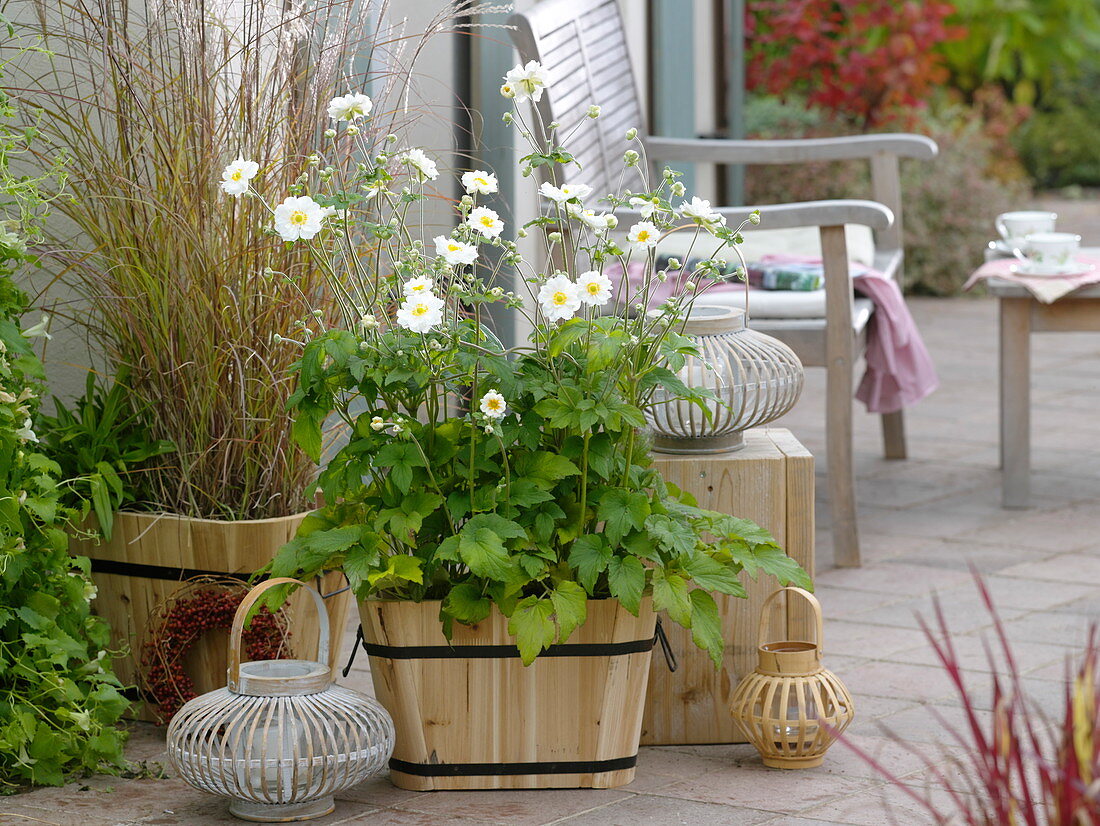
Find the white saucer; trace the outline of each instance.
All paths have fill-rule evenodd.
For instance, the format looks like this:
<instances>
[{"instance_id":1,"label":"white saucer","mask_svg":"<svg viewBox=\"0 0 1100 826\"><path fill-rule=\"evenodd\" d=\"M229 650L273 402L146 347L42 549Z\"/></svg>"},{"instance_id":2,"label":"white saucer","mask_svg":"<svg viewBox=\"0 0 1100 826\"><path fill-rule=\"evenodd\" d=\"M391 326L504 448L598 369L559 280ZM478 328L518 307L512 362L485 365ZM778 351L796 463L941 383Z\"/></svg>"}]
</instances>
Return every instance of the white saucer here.
<instances>
[{"instance_id":1,"label":"white saucer","mask_svg":"<svg viewBox=\"0 0 1100 826\"><path fill-rule=\"evenodd\" d=\"M1038 276L1045 277L1054 277L1084 274L1096 270L1096 265L1091 263L1073 262L1060 266L1048 266L1020 262L1010 266L1010 270L1013 274L1034 277Z\"/></svg>"}]
</instances>

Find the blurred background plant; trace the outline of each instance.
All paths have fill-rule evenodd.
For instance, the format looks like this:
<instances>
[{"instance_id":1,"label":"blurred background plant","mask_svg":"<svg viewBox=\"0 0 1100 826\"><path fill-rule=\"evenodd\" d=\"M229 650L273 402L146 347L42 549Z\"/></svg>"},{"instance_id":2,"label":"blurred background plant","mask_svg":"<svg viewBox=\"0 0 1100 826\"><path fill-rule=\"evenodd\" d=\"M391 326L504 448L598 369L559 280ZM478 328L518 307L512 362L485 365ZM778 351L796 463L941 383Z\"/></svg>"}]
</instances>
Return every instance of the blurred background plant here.
<instances>
[{"instance_id":1,"label":"blurred background plant","mask_svg":"<svg viewBox=\"0 0 1100 826\"><path fill-rule=\"evenodd\" d=\"M107 361L105 376L126 371L131 410L110 420L129 434L129 455L160 456L141 473L141 491L125 495L126 504L202 518L249 519L288 516L312 505L315 465L291 442L287 405L297 352L275 338L292 332L316 308L328 307L320 272L304 255L263 230L271 220L258 200L228 198L217 186L222 168L236 157L281 159L260 172L271 190L294 194L298 175L322 137L328 100L350 88L369 88L380 101L394 101L417 49L457 11L446 8L428 31L409 33L384 27L384 2L324 0L304 5L249 0L230 6L209 0L138 4L109 0L90 4L37 1L38 23L25 30L52 54L46 72L40 61L17 64L13 85L29 111L38 111L42 155L66 155L70 196L57 202L76 232L55 221L49 225L50 262L85 302L70 315L92 331ZM78 422L62 413L50 423L66 430L53 442L59 447L77 445ZM394 104L371 121L386 131L414 114ZM104 418L83 429L102 449ZM114 391L76 404L85 417ZM145 448L138 450L134 434L145 434ZM169 455L156 447L167 442L177 448ZM108 492L115 480L100 467Z\"/></svg>"},{"instance_id":2,"label":"blurred background plant","mask_svg":"<svg viewBox=\"0 0 1100 826\"><path fill-rule=\"evenodd\" d=\"M772 138L812 137L904 129L928 134L939 142L942 154L933 164L904 169L907 290L944 296L958 292L992 235L992 221L999 212L1026 206L1034 188L1067 187L1075 197L1083 187L1100 186L1100 106L1094 93L1100 78L1100 5L1093 0L1047 0L1006 4L995 0L958 0L926 3L867 0L838 4L823 0L749 0L747 7L749 100L744 115L749 137ZM752 204L816 198L870 196L869 181L857 164L814 164L802 168L748 167L745 199Z\"/></svg>"},{"instance_id":3,"label":"blurred background plant","mask_svg":"<svg viewBox=\"0 0 1100 826\"><path fill-rule=\"evenodd\" d=\"M929 814L931 823L973 826L1085 826L1100 822L1100 637L1095 626L1089 630L1086 644L1075 668L1067 661L1062 706L1046 707L1029 697L1005 630L985 583L975 574L979 594L993 622L995 640L985 646L992 683L989 701L967 686L962 675L971 668L956 649L940 602L934 601L934 627L921 618L920 625L961 702L964 720L958 727L937 719L944 728L951 753L930 755L896 737L927 769L929 783L939 791L936 802L918 787L907 784L850 739L843 736L839 739Z\"/></svg>"}]
</instances>

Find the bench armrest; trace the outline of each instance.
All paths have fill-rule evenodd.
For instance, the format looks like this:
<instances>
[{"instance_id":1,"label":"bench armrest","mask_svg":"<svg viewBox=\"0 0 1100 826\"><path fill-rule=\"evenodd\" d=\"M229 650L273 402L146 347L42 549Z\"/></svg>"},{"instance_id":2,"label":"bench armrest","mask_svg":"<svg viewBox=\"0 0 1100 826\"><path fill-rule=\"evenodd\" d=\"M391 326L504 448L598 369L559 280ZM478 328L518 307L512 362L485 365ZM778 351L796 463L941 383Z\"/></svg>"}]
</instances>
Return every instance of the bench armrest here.
<instances>
[{"instance_id":1,"label":"bench armrest","mask_svg":"<svg viewBox=\"0 0 1100 826\"><path fill-rule=\"evenodd\" d=\"M829 161L870 158L881 153L930 161L938 154L938 146L931 138L902 132L841 137L788 140L755 140L695 139L649 136L646 141L647 150L652 157L661 161L683 161L697 163L742 164L787 164L818 161Z\"/></svg>"},{"instance_id":2,"label":"bench armrest","mask_svg":"<svg viewBox=\"0 0 1100 826\"><path fill-rule=\"evenodd\" d=\"M889 208L877 202L865 200L825 200L763 206L759 207L761 229L780 229L809 226L842 226L846 224L858 224L867 226L875 230L883 230L891 226L895 217ZM736 226L748 218L754 208L748 207L723 207L715 210L725 217L729 226ZM639 211L618 208L615 213L619 219L621 228L642 220Z\"/></svg>"}]
</instances>

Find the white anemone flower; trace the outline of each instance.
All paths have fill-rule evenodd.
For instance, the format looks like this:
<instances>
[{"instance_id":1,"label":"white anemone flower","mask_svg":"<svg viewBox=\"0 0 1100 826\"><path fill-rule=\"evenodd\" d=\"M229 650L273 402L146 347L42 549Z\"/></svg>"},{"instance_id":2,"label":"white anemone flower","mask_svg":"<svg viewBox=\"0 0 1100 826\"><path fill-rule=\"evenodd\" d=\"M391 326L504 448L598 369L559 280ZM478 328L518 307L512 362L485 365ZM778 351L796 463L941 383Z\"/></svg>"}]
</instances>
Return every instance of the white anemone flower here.
<instances>
[{"instance_id":1,"label":"white anemone flower","mask_svg":"<svg viewBox=\"0 0 1100 826\"><path fill-rule=\"evenodd\" d=\"M659 198L655 197L654 198L632 197L629 201L630 206L639 210L642 217L646 219L651 218L660 206Z\"/></svg>"},{"instance_id":2,"label":"white anemone flower","mask_svg":"<svg viewBox=\"0 0 1100 826\"><path fill-rule=\"evenodd\" d=\"M585 184L563 184L559 189L548 182L544 182L539 188L540 194L559 204L563 204L574 199L581 200L591 194L593 188Z\"/></svg>"},{"instance_id":3,"label":"white anemone flower","mask_svg":"<svg viewBox=\"0 0 1100 826\"><path fill-rule=\"evenodd\" d=\"M239 158L226 166L223 171L220 186L223 191L232 196L240 197L249 189L249 181L257 175L259 170L258 163Z\"/></svg>"},{"instance_id":4,"label":"white anemone flower","mask_svg":"<svg viewBox=\"0 0 1100 826\"><path fill-rule=\"evenodd\" d=\"M684 218L690 220L699 226L706 228L712 228L726 224L726 218L712 208L709 200L701 199L694 195L691 200L681 204L678 209L679 214Z\"/></svg>"},{"instance_id":5,"label":"white anemone flower","mask_svg":"<svg viewBox=\"0 0 1100 826\"><path fill-rule=\"evenodd\" d=\"M513 97L518 103L529 99L538 103L548 83L548 77L543 67L536 61L530 61L523 66L517 65L504 76L505 84L501 92L507 97ZM507 93L503 90L507 88Z\"/></svg>"},{"instance_id":6,"label":"white anemone flower","mask_svg":"<svg viewBox=\"0 0 1100 826\"><path fill-rule=\"evenodd\" d=\"M565 206L568 213L590 228L597 231L602 231L613 228L614 217L609 213L596 213L595 210L581 207L580 205L570 203Z\"/></svg>"},{"instance_id":7,"label":"white anemone flower","mask_svg":"<svg viewBox=\"0 0 1100 826\"><path fill-rule=\"evenodd\" d=\"M437 255L442 256L449 265L459 265L472 264L477 258L478 254L476 246L445 236L435 236L434 240Z\"/></svg>"},{"instance_id":8,"label":"white anemone flower","mask_svg":"<svg viewBox=\"0 0 1100 826\"><path fill-rule=\"evenodd\" d=\"M348 95L335 97L330 101L328 108L328 116L333 120L339 121L344 120L350 122L368 116L373 106L371 98L364 94L358 93L349 93Z\"/></svg>"},{"instance_id":9,"label":"white anemone flower","mask_svg":"<svg viewBox=\"0 0 1100 826\"><path fill-rule=\"evenodd\" d=\"M323 221L327 214L325 209L309 196L289 197L275 207L274 214L275 229L284 241L292 242L300 239L307 240L311 239L321 230Z\"/></svg>"},{"instance_id":10,"label":"white anemone flower","mask_svg":"<svg viewBox=\"0 0 1100 826\"><path fill-rule=\"evenodd\" d=\"M433 295L434 286L432 280L426 276L418 276L404 282L402 286L403 294L407 297L425 295Z\"/></svg>"},{"instance_id":11,"label":"white anemone flower","mask_svg":"<svg viewBox=\"0 0 1100 826\"><path fill-rule=\"evenodd\" d=\"M48 314L42 314L40 321L36 324L22 331L24 337L28 338L41 337L45 338L47 341L52 340L52 335L48 332L48 328L50 317Z\"/></svg>"},{"instance_id":12,"label":"white anemone flower","mask_svg":"<svg viewBox=\"0 0 1100 826\"><path fill-rule=\"evenodd\" d=\"M590 306L604 306L609 300L612 293L612 283L608 276L596 271L587 271L578 276L577 280L580 302Z\"/></svg>"},{"instance_id":13,"label":"white anemone flower","mask_svg":"<svg viewBox=\"0 0 1100 826\"><path fill-rule=\"evenodd\" d=\"M495 238L501 235L504 228L504 224L495 211L485 207L478 207L470 211L466 224L486 238Z\"/></svg>"},{"instance_id":14,"label":"white anemone flower","mask_svg":"<svg viewBox=\"0 0 1100 826\"><path fill-rule=\"evenodd\" d=\"M438 178L439 174L436 162L432 159L422 150L418 148L408 150L401 158L402 162L413 167L422 178L432 180Z\"/></svg>"},{"instance_id":15,"label":"white anemone flower","mask_svg":"<svg viewBox=\"0 0 1100 826\"><path fill-rule=\"evenodd\" d=\"M507 405L504 396L495 390L490 390L481 398L479 406L481 411L487 418L499 420L505 416L507 412Z\"/></svg>"},{"instance_id":16,"label":"white anemone flower","mask_svg":"<svg viewBox=\"0 0 1100 826\"><path fill-rule=\"evenodd\" d=\"M581 300L577 285L564 275L556 275L549 278L540 289L538 299L542 310L550 321L563 321L572 318L580 308Z\"/></svg>"},{"instance_id":17,"label":"white anemone flower","mask_svg":"<svg viewBox=\"0 0 1100 826\"><path fill-rule=\"evenodd\" d=\"M469 194L491 194L496 193L499 189L499 185L498 180L495 174L481 170L474 170L463 173L461 177L461 182L465 190Z\"/></svg>"},{"instance_id":18,"label":"white anemone flower","mask_svg":"<svg viewBox=\"0 0 1100 826\"><path fill-rule=\"evenodd\" d=\"M15 431L14 435L21 441L39 442L39 439L32 429L32 420L27 418L22 427Z\"/></svg>"},{"instance_id":19,"label":"white anemone flower","mask_svg":"<svg viewBox=\"0 0 1100 826\"><path fill-rule=\"evenodd\" d=\"M442 323L444 302L435 296L430 294L424 295L414 295L407 297L397 312L396 319L399 326L410 331L420 333L427 333L434 327Z\"/></svg>"},{"instance_id":20,"label":"white anemone flower","mask_svg":"<svg viewBox=\"0 0 1100 826\"><path fill-rule=\"evenodd\" d=\"M657 245L660 235L660 231L653 223L646 221L642 221L632 226L627 236L627 240L637 249L645 250L652 249Z\"/></svg>"}]
</instances>

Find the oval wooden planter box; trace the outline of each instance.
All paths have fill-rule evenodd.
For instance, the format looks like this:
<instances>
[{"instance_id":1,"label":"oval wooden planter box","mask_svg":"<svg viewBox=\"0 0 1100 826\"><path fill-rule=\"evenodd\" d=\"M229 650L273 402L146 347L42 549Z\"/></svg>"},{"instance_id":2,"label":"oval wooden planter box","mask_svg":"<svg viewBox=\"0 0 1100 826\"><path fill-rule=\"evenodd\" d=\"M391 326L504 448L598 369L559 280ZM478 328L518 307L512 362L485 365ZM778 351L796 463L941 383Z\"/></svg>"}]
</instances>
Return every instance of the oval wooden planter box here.
<instances>
[{"instance_id":1,"label":"oval wooden planter box","mask_svg":"<svg viewBox=\"0 0 1100 826\"><path fill-rule=\"evenodd\" d=\"M568 641L525 668L507 630L507 619L497 612L473 628L456 623L451 643L444 637L439 619L439 602L364 601L358 605L377 698L393 717L397 733L390 780L399 787L413 790L527 788L611 788L633 781L657 618L647 598L637 618L612 600L589 601L587 621Z\"/></svg>"},{"instance_id":2,"label":"oval wooden planter box","mask_svg":"<svg viewBox=\"0 0 1100 826\"><path fill-rule=\"evenodd\" d=\"M71 541L72 553L88 557L98 593L92 609L109 622L112 630L112 648L125 650L129 653L114 660L115 671L124 685L136 685L138 675L135 664L140 655L138 649L151 613L187 579L202 574L246 578L271 560L278 549L292 537L306 513L273 519L231 521L196 519L164 514L117 513L111 542ZM225 686L229 629L223 634L206 634L189 652L185 665L199 695ZM307 594L293 595L288 603L292 650L311 651L318 645L319 624L310 606L298 604ZM333 635L333 646L338 650L352 595L348 592L326 600L331 626L339 631ZM326 593L340 589L344 582L341 573L328 573L322 586ZM140 718L156 719L149 709Z\"/></svg>"}]
</instances>

